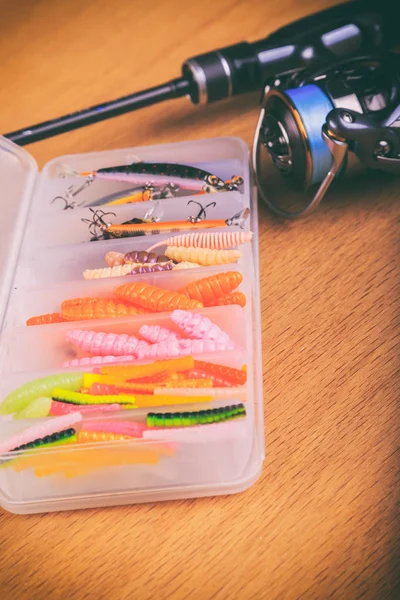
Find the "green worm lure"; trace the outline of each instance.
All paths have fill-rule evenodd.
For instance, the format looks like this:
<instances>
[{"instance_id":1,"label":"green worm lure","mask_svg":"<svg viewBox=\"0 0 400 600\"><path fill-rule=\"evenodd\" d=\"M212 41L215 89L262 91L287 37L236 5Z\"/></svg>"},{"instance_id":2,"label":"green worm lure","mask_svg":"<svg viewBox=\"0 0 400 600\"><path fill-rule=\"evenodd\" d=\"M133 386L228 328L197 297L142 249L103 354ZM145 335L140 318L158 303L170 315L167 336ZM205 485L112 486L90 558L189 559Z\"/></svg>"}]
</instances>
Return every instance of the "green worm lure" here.
<instances>
[{"instance_id":1,"label":"green worm lure","mask_svg":"<svg viewBox=\"0 0 400 600\"><path fill-rule=\"evenodd\" d=\"M78 373L63 373L46 377L29 382L23 385L8 395L0 406L0 415L11 414L25 409L31 401L43 396L50 397L54 388L59 387L70 390L78 390L83 384L83 373Z\"/></svg>"},{"instance_id":2,"label":"green worm lure","mask_svg":"<svg viewBox=\"0 0 400 600\"><path fill-rule=\"evenodd\" d=\"M34 449L41 447L45 447L64 444L66 443L73 442L77 440L76 434L76 430L74 428L70 428L35 440L17 447L12 450L13 451L29 450Z\"/></svg>"}]
</instances>

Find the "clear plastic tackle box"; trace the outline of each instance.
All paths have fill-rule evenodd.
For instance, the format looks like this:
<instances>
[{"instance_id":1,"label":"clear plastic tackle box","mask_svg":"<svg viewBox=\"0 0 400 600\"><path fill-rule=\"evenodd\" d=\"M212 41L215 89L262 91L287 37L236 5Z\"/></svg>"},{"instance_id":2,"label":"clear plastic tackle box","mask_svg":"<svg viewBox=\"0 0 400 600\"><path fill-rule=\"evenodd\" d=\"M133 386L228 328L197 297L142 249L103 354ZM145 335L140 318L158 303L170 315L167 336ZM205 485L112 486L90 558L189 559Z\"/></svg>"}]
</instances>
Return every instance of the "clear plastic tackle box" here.
<instances>
[{"instance_id":1,"label":"clear plastic tackle box","mask_svg":"<svg viewBox=\"0 0 400 600\"><path fill-rule=\"evenodd\" d=\"M4 451L6 441L33 428L45 431L49 422L58 417L15 418L16 414L3 414L0 418L0 492L0 505L10 512L23 514L236 493L249 488L260 476L264 455L263 410L257 212L257 203L247 146L241 139L230 137L64 156L53 159L40 172L29 152L0 137L0 163L2 220L0 242L0 305L1 325L0 364L0 410L5 398L25 384L57 374L96 372L95 365L64 366L73 357L64 336L74 329L136 336L143 324L171 327L170 313L164 312L49 324L28 327L25 322L32 316L59 311L61 302L68 298L86 297L107 298L117 286L139 280L173 291L180 290L190 283L217 274L234 271L241 273L242 281L238 289L246 295L246 307L235 305L213 306L192 310L207 317L229 335L235 348L201 353L195 359L248 371L245 386L228 388L227 393L202 404L158 406L106 412L82 411L79 425L95 431L98 424L122 419L146 422L148 413L166 413L244 405L246 417L221 423L184 427L156 428L150 436L90 441L86 443L55 444ZM240 228L229 227L229 231L253 231L252 241L240 246L240 257L236 263L89 280L83 278L83 270L105 267L104 256L107 251L124 252L143 250L178 233L91 241L88 224L81 219L93 220L95 210L113 212L106 219L118 223L151 217L161 222L185 220L198 214L200 205L206 207L206 219L227 220L249 207L250 215ZM75 206L68 209L62 198L70 185L77 187L83 181L73 173L89 172L104 167L126 165L138 161L176 163L198 167L227 180L234 175L244 177L239 189L220 193L188 196L179 194L172 198L109 207L99 206L88 208L100 197L132 187L124 183L96 180L74 198Z\"/></svg>"}]
</instances>

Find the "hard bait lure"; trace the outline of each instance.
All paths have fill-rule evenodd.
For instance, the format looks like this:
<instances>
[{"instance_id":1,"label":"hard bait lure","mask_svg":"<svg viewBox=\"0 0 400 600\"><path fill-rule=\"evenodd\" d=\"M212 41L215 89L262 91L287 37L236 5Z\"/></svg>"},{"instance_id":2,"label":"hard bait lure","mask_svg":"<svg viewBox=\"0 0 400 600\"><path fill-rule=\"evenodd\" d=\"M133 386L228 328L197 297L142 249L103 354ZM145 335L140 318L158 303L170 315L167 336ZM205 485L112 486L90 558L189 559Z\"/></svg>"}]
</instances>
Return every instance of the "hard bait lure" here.
<instances>
[{"instance_id":1,"label":"hard bait lure","mask_svg":"<svg viewBox=\"0 0 400 600\"><path fill-rule=\"evenodd\" d=\"M145 202L176 197L180 187L172 183L169 183L164 186L157 188L149 184L144 186L138 187L114 194L105 196L87 205L88 206L116 206L133 203Z\"/></svg>"},{"instance_id":2,"label":"hard bait lure","mask_svg":"<svg viewBox=\"0 0 400 600\"><path fill-rule=\"evenodd\" d=\"M139 330L139 334L146 340L151 343L167 342L171 341L175 341L181 339L181 335L167 328L156 325L143 325Z\"/></svg>"},{"instance_id":3,"label":"hard bait lure","mask_svg":"<svg viewBox=\"0 0 400 600\"><path fill-rule=\"evenodd\" d=\"M236 250L212 250L203 248L168 246L164 254L176 262L187 261L198 264L202 266L208 266L226 264L231 264L237 262L241 255L240 251Z\"/></svg>"},{"instance_id":4,"label":"hard bait lure","mask_svg":"<svg viewBox=\"0 0 400 600\"><path fill-rule=\"evenodd\" d=\"M240 272L226 272L215 275L190 283L184 288L180 290L180 293L185 295L190 298L198 300L206 306L212 306L220 298L233 291L241 284L243 277Z\"/></svg>"},{"instance_id":5,"label":"hard bait lure","mask_svg":"<svg viewBox=\"0 0 400 600\"><path fill-rule=\"evenodd\" d=\"M115 299L99 299L95 302L82 303L74 305L66 305L62 302L61 309L61 313L65 320L70 321L90 320L108 318L115 318L123 316L142 314L147 312L141 307L130 305Z\"/></svg>"},{"instance_id":6,"label":"hard bait lure","mask_svg":"<svg viewBox=\"0 0 400 600\"><path fill-rule=\"evenodd\" d=\"M235 304L240 306L243 308L246 304L246 298L245 294L239 291L237 291L226 295L218 299L215 305L218 306L229 305L233 305Z\"/></svg>"},{"instance_id":7,"label":"hard bait lure","mask_svg":"<svg viewBox=\"0 0 400 600\"><path fill-rule=\"evenodd\" d=\"M120 356L127 355L135 355L142 349L149 346L148 342L144 340L140 340L135 336L130 336L126 334L119 334L79 330L69 331L65 337L66 341L71 343L74 347L90 354L105 356L108 355Z\"/></svg>"},{"instance_id":8,"label":"hard bait lure","mask_svg":"<svg viewBox=\"0 0 400 600\"><path fill-rule=\"evenodd\" d=\"M247 380L247 370L243 369L238 369L221 365L198 360L195 360L195 368L200 370L211 375L214 375L228 382L232 385L244 385Z\"/></svg>"},{"instance_id":9,"label":"hard bait lure","mask_svg":"<svg viewBox=\"0 0 400 600\"><path fill-rule=\"evenodd\" d=\"M64 368L68 368L82 366L86 366L104 364L111 363L128 362L134 362L138 358L133 355L124 355L120 356L106 355L105 356L97 355L98 356L85 357L77 358L66 361L60 365Z\"/></svg>"},{"instance_id":10,"label":"hard bait lure","mask_svg":"<svg viewBox=\"0 0 400 600\"><path fill-rule=\"evenodd\" d=\"M243 178L238 176L234 176L229 180L225 182L219 177L204 170L195 167L172 163L156 163L136 162L129 165L102 168L94 171L78 173L81 177L86 177L90 184L94 179L112 180L146 186L167 186L173 183L181 189L197 191L208 193L236 190L243 184Z\"/></svg>"},{"instance_id":11,"label":"hard bait lure","mask_svg":"<svg viewBox=\"0 0 400 600\"><path fill-rule=\"evenodd\" d=\"M160 246L171 246L186 247L207 248L213 250L219 250L236 247L252 240L253 234L251 231L247 232L235 232L230 231L226 232L200 232L178 235L156 243L147 250L149 252Z\"/></svg>"},{"instance_id":12,"label":"hard bait lure","mask_svg":"<svg viewBox=\"0 0 400 600\"><path fill-rule=\"evenodd\" d=\"M32 326L65 322L65 320L60 313L48 313L46 314L40 315L29 318L26 322L26 326Z\"/></svg>"},{"instance_id":13,"label":"hard bait lure","mask_svg":"<svg viewBox=\"0 0 400 600\"><path fill-rule=\"evenodd\" d=\"M0 414L10 414L21 411L33 400L42 396L50 396L54 387L63 387L64 389L75 390L79 389L83 384L83 373L64 373L46 377L29 382L23 385L8 395L0 406Z\"/></svg>"},{"instance_id":14,"label":"hard bait lure","mask_svg":"<svg viewBox=\"0 0 400 600\"><path fill-rule=\"evenodd\" d=\"M130 302L143 308L158 312L173 310L177 308L187 309L194 308L203 308L202 302L190 299L186 296L177 292L166 290L146 283L141 281L118 286L114 291L115 296L124 302Z\"/></svg>"},{"instance_id":15,"label":"hard bait lure","mask_svg":"<svg viewBox=\"0 0 400 600\"><path fill-rule=\"evenodd\" d=\"M213 409L187 412L165 413L148 413L146 420L146 424L148 428L159 427L183 427L204 424L216 423L246 416L246 411L243 404L237 404L239 405L227 406Z\"/></svg>"},{"instance_id":16,"label":"hard bait lure","mask_svg":"<svg viewBox=\"0 0 400 600\"><path fill-rule=\"evenodd\" d=\"M209 318L199 314L195 314L184 310L176 310L171 313L170 318L189 338L206 341L207 340L223 345L228 349L234 349L236 346L227 333L222 330L219 326L212 322Z\"/></svg>"},{"instance_id":17,"label":"hard bait lure","mask_svg":"<svg viewBox=\"0 0 400 600\"><path fill-rule=\"evenodd\" d=\"M5 439L0 442L0 453L12 451L13 449L17 448L41 438L54 434L60 431L74 427L82 420L82 415L78 412L72 414L55 417L39 424L36 424L10 437Z\"/></svg>"},{"instance_id":18,"label":"hard bait lure","mask_svg":"<svg viewBox=\"0 0 400 600\"><path fill-rule=\"evenodd\" d=\"M182 231L216 228L223 228L233 226L243 228L250 213L248 208L241 211L230 218L226 219L209 220L201 218L204 213L203 207L197 216L190 217L186 220L181 220L169 222L156 222L152 220L147 220L135 218L121 224L114 224L106 222L104 219L107 215L111 214L115 216L115 213L106 213L101 210L88 209L93 213L93 219L80 219L85 223L89 225L89 231L92 236L91 241L140 236L176 233Z\"/></svg>"}]
</instances>

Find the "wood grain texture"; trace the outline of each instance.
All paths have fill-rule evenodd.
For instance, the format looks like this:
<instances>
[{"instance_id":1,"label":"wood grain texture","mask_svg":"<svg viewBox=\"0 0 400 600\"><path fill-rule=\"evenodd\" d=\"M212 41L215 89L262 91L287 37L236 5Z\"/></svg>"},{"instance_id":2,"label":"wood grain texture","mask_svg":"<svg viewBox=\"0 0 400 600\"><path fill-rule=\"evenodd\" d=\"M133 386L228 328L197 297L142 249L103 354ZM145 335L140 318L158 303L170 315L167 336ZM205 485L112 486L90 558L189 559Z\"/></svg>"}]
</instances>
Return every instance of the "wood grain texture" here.
<instances>
[{"instance_id":1,"label":"wood grain texture","mask_svg":"<svg viewBox=\"0 0 400 600\"><path fill-rule=\"evenodd\" d=\"M262 477L248 492L235 496L24 517L0 513L0 595L2 600L37 599L237 599L379 599L399 597L399 365L399 185L397 180L363 174L362 178L350 175L336 186L317 214L299 223L279 223L260 207L260 241L265 397L266 460ZM255 40L289 21L330 4L329 0L200 0L193 2L152 0L68 2L1 0L0 47L2 81L0 89L0 131L6 132L115 97L177 76L182 60L194 54L244 39ZM251 143L258 110L258 94L198 109L184 99L132 114L28 147L41 166L55 155L234 134Z\"/></svg>"}]
</instances>

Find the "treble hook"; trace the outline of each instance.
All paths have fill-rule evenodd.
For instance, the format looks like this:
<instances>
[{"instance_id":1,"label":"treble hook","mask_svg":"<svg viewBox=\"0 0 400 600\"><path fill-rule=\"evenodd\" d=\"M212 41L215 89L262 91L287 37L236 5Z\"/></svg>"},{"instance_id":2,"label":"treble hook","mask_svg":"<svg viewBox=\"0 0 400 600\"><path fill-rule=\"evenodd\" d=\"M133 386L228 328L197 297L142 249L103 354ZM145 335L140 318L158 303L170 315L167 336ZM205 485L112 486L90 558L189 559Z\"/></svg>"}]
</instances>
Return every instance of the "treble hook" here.
<instances>
[{"instance_id":1,"label":"treble hook","mask_svg":"<svg viewBox=\"0 0 400 600\"><path fill-rule=\"evenodd\" d=\"M88 209L94 214L93 219L81 218L81 221L86 224L89 224L89 232L95 240L101 239L97 233L97 229L100 229L100 231L106 230L109 225L105 222L104 217L111 215L116 217L116 213L112 212L106 212L102 210L95 210L92 208Z\"/></svg>"},{"instance_id":2,"label":"treble hook","mask_svg":"<svg viewBox=\"0 0 400 600\"><path fill-rule=\"evenodd\" d=\"M58 195L49 203L53 204L57 200L62 200L65 204L63 210L72 209L82 206L84 204L84 200L80 203L74 202L70 202L73 198L85 189L90 186L94 179L94 176L88 176L86 180L80 186L76 188L72 185L67 188L65 196Z\"/></svg>"},{"instance_id":3,"label":"treble hook","mask_svg":"<svg viewBox=\"0 0 400 600\"><path fill-rule=\"evenodd\" d=\"M197 204L200 208L200 210L197 216L191 216L187 219L192 223L196 223L199 222L204 219L206 219L206 209L210 207L216 207L216 202L214 201L208 204L204 207L201 203L194 200L190 200L187 204L188 205L192 203L193 203Z\"/></svg>"}]
</instances>

